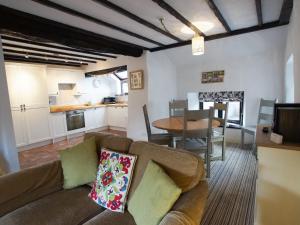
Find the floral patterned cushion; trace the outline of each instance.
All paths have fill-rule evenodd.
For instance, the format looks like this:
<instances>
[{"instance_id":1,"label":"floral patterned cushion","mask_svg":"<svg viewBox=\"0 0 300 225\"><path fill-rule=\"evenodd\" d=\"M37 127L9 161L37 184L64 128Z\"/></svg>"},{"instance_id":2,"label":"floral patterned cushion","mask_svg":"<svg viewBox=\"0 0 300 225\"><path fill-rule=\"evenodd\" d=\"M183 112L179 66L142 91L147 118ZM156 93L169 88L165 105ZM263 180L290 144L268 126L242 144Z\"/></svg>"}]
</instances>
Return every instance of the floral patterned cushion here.
<instances>
[{"instance_id":1,"label":"floral patterned cushion","mask_svg":"<svg viewBox=\"0 0 300 225\"><path fill-rule=\"evenodd\" d=\"M136 160L136 156L124 154L116 152L111 151L106 149L102 149L101 152L99 165L96 180L93 185L92 189L89 195L95 202L101 206L106 208L112 211L120 212L124 212L128 192L130 187L131 179Z\"/></svg>"}]
</instances>

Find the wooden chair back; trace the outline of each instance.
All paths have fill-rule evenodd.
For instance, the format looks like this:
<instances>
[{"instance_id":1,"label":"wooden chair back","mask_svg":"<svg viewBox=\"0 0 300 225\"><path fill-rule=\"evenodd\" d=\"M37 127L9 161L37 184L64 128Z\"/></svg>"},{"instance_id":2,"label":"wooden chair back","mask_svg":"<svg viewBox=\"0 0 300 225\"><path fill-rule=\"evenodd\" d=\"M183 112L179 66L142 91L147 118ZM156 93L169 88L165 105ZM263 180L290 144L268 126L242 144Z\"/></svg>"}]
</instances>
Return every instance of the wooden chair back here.
<instances>
[{"instance_id":1,"label":"wooden chair back","mask_svg":"<svg viewBox=\"0 0 300 225\"><path fill-rule=\"evenodd\" d=\"M261 99L260 101L260 105L259 109L258 118L257 124L259 125L261 124L268 125L272 125L273 121L274 113L274 106L277 100L269 100Z\"/></svg>"},{"instance_id":2,"label":"wooden chair back","mask_svg":"<svg viewBox=\"0 0 300 225\"><path fill-rule=\"evenodd\" d=\"M183 135L183 139L184 143L187 139L199 139L206 138L210 139L212 131L212 125L213 111L211 107L210 109L206 110L189 110L185 109L184 112L184 120ZM188 129L188 126L189 122L193 122L198 120L202 120L203 119L207 119L208 121L208 125L207 129L195 130L192 131Z\"/></svg>"},{"instance_id":3,"label":"wooden chair back","mask_svg":"<svg viewBox=\"0 0 300 225\"><path fill-rule=\"evenodd\" d=\"M188 100L174 100L170 102L169 103L169 116L171 117L175 117L184 116L184 110L187 109L188 109Z\"/></svg>"},{"instance_id":4,"label":"wooden chair back","mask_svg":"<svg viewBox=\"0 0 300 225\"><path fill-rule=\"evenodd\" d=\"M149 118L147 108L146 104L145 106L144 104L143 109L144 116L146 127L148 139L152 138L151 137L151 133L152 135L151 131L151 127Z\"/></svg>"},{"instance_id":5,"label":"wooden chair back","mask_svg":"<svg viewBox=\"0 0 300 225\"><path fill-rule=\"evenodd\" d=\"M220 122L221 132L224 136L225 134L227 124L228 112L228 107L229 103L227 102L226 104L218 103L214 103L213 110L213 120L216 120ZM218 115L218 111L219 112L222 111L223 118L219 118L216 114Z\"/></svg>"}]
</instances>

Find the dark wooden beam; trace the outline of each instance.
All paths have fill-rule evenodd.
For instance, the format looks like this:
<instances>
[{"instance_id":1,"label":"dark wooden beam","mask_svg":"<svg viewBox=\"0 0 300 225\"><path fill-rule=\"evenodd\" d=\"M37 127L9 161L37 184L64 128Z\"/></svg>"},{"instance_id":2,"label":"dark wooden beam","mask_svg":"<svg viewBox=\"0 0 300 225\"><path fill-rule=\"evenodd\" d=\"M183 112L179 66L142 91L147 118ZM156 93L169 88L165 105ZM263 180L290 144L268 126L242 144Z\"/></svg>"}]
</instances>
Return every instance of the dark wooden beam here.
<instances>
[{"instance_id":1,"label":"dark wooden beam","mask_svg":"<svg viewBox=\"0 0 300 225\"><path fill-rule=\"evenodd\" d=\"M241 29L235 30L229 33L224 33L208 36L205 37L205 41L210 41L229 37L258 31L268 29L277 27L285 25L287 25L287 23L285 24L280 24L279 20L274 22L266 23L261 26L255 26ZM189 45L191 44L191 40L187 40L189 41L186 41L174 44L168 45L164 47L161 47L150 49L151 52L154 52L169 49L184 46Z\"/></svg>"},{"instance_id":2,"label":"dark wooden beam","mask_svg":"<svg viewBox=\"0 0 300 225\"><path fill-rule=\"evenodd\" d=\"M262 5L261 0L255 0L256 8L258 23L259 26L262 26L263 22L262 9Z\"/></svg>"},{"instance_id":3,"label":"dark wooden beam","mask_svg":"<svg viewBox=\"0 0 300 225\"><path fill-rule=\"evenodd\" d=\"M41 64L61 65L64 66L80 67L82 65L88 65L86 64L82 64L69 62L65 62L56 60L45 60L38 58L32 58L34 57L27 58L19 56L4 55L4 59L5 61L22 62L34 63Z\"/></svg>"},{"instance_id":4,"label":"dark wooden beam","mask_svg":"<svg viewBox=\"0 0 300 225\"><path fill-rule=\"evenodd\" d=\"M196 33L200 35L205 37L205 34L203 33L194 25L182 15L167 3L165 1L161 0L151 0L156 3L162 8L168 12L173 16L183 23L184 24L191 29Z\"/></svg>"},{"instance_id":5,"label":"dark wooden beam","mask_svg":"<svg viewBox=\"0 0 300 225\"><path fill-rule=\"evenodd\" d=\"M281 24L285 24L290 22L290 18L292 13L293 7L293 0L284 0L283 3L281 10L280 16L279 20Z\"/></svg>"},{"instance_id":6,"label":"dark wooden beam","mask_svg":"<svg viewBox=\"0 0 300 225\"><path fill-rule=\"evenodd\" d=\"M6 18L0 20L0 33L16 36L16 34L26 36L33 37L61 44L72 48L98 52L119 54L137 57L141 56L144 50L149 49L144 47L102 35L78 28L30 14L0 5L0 12L1 18Z\"/></svg>"},{"instance_id":7,"label":"dark wooden beam","mask_svg":"<svg viewBox=\"0 0 300 225\"><path fill-rule=\"evenodd\" d=\"M114 67L106 69L105 69L94 71L89 72L85 73L85 77L90 77L98 75L103 75L115 72L120 72L127 71L127 66L125 65L123 66Z\"/></svg>"},{"instance_id":8,"label":"dark wooden beam","mask_svg":"<svg viewBox=\"0 0 300 225\"><path fill-rule=\"evenodd\" d=\"M82 60L77 58L73 58L61 56L46 54L32 52L26 51L21 51L17 50L7 49L4 48L3 50L5 55L5 53L12 54L19 54L23 55L36 56L46 58L50 58L55 60L56 59L61 59L70 61L74 61L78 63L82 62L89 63L97 63L97 61L86 60L82 59Z\"/></svg>"},{"instance_id":9,"label":"dark wooden beam","mask_svg":"<svg viewBox=\"0 0 300 225\"><path fill-rule=\"evenodd\" d=\"M107 0L93 0L93 1L113 10L135 21L145 26L162 34L174 40L179 42L182 41L181 39L162 29L151 23L124 9Z\"/></svg>"},{"instance_id":10,"label":"dark wooden beam","mask_svg":"<svg viewBox=\"0 0 300 225\"><path fill-rule=\"evenodd\" d=\"M227 22L220 11L216 5L213 0L207 0L207 2L210 8L214 13L215 15L222 24L225 29L227 32L231 32L231 29Z\"/></svg>"},{"instance_id":11,"label":"dark wooden beam","mask_svg":"<svg viewBox=\"0 0 300 225\"><path fill-rule=\"evenodd\" d=\"M35 41L27 39L23 39L9 36L3 35L1 35L1 38L4 40L12 41L21 43L25 43L27 44L40 46L50 48L54 48L56 49L69 51L81 53L87 54L104 57L112 58L116 58L118 57L113 55L100 53L89 51L88 51L77 49L61 46L51 44L40 42Z\"/></svg>"},{"instance_id":12,"label":"dark wooden beam","mask_svg":"<svg viewBox=\"0 0 300 225\"><path fill-rule=\"evenodd\" d=\"M102 58L95 57L82 55L78 54L71 53L67 53L59 51L57 51L49 49L45 49L33 47L21 45L14 44L8 43L2 43L3 47L17 48L22 49L28 50L31 51L36 51L51 54L62 55L74 57L78 57L84 59L91 59L95 60L106 61L106 59Z\"/></svg>"},{"instance_id":13,"label":"dark wooden beam","mask_svg":"<svg viewBox=\"0 0 300 225\"><path fill-rule=\"evenodd\" d=\"M46 6L60 11L68 14L82 18L95 23L121 32L131 36L142 40L159 46L163 46L165 45L159 42L158 42L146 37L127 30L96 18L85 14L80 12L66 7L55 3L48 0L31 0L33 1Z\"/></svg>"}]
</instances>

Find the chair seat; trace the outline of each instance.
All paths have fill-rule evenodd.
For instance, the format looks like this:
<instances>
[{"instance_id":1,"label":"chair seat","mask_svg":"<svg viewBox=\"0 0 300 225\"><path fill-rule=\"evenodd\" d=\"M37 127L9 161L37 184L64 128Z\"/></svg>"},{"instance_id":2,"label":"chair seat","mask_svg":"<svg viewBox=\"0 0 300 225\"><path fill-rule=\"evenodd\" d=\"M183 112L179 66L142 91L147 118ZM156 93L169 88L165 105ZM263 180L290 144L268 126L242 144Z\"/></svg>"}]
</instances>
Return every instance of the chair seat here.
<instances>
[{"instance_id":1,"label":"chair seat","mask_svg":"<svg viewBox=\"0 0 300 225\"><path fill-rule=\"evenodd\" d=\"M162 133L160 134L151 134L151 136L149 138L149 142L150 142L162 145L170 145L172 144L172 140L173 136L170 134L166 133Z\"/></svg>"},{"instance_id":2,"label":"chair seat","mask_svg":"<svg viewBox=\"0 0 300 225\"><path fill-rule=\"evenodd\" d=\"M204 153L207 149L207 144L206 140L202 139L198 138L200 139L187 139L185 142L185 144L183 141L179 141L177 145L179 148L183 148L183 149L191 151L197 153Z\"/></svg>"},{"instance_id":3,"label":"chair seat","mask_svg":"<svg viewBox=\"0 0 300 225\"><path fill-rule=\"evenodd\" d=\"M252 126L248 126L242 127L242 130L247 133L252 134L254 135L256 132L256 128L258 128L254 125Z\"/></svg>"}]
</instances>

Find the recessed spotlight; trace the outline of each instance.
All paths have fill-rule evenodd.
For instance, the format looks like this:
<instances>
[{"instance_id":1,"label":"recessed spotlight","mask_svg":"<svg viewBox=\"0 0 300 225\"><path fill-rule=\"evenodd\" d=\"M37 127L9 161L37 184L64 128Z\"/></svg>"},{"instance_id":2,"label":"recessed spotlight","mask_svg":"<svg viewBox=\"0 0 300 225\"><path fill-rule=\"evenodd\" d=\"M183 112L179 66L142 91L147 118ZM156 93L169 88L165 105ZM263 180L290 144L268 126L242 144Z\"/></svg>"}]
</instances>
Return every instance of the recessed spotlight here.
<instances>
[{"instance_id":1,"label":"recessed spotlight","mask_svg":"<svg viewBox=\"0 0 300 225\"><path fill-rule=\"evenodd\" d=\"M28 60L29 56L28 53L27 55L26 53L25 58L27 58Z\"/></svg>"},{"instance_id":2,"label":"recessed spotlight","mask_svg":"<svg viewBox=\"0 0 300 225\"><path fill-rule=\"evenodd\" d=\"M200 30L205 33L206 32L212 29L213 27L214 29L214 24L212 22L204 21L199 21L191 23L196 26ZM186 26L185 26L181 28L181 32L185 34L195 34L195 32L193 30Z\"/></svg>"}]
</instances>

